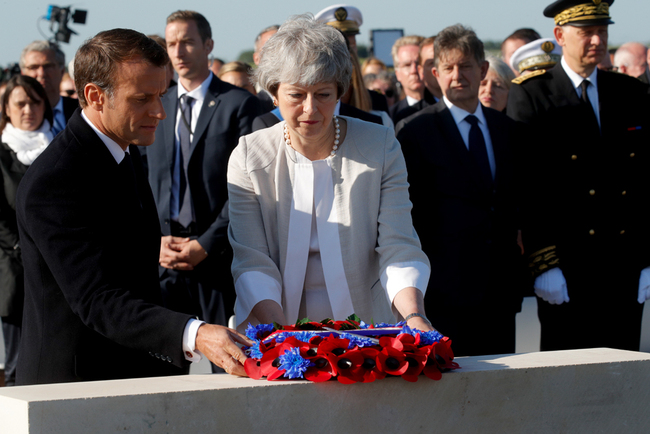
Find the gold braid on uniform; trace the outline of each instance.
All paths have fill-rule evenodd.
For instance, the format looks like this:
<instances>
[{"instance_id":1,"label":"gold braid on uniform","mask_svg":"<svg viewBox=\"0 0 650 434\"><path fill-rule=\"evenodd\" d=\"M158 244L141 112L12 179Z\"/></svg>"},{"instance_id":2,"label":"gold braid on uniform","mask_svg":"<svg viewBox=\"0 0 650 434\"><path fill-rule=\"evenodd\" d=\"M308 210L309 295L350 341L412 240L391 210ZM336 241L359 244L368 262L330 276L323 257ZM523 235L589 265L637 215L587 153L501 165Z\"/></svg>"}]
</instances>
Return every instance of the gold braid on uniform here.
<instances>
[{"instance_id":1,"label":"gold braid on uniform","mask_svg":"<svg viewBox=\"0 0 650 434\"><path fill-rule=\"evenodd\" d=\"M512 80L512 83L516 84L520 84L529 79L538 76L542 75L546 73L546 69L539 69L520 76Z\"/></svg>"},{"instance_id":2,"label":"gold braid on uniform","mask_svg":"<svg viewBox=\"0 0 650 434\"><path fill-rule=\"evenodd\" d=\"M554 17L556 25L561 26L570 22L595 19L611 18L609 15L609 4L602 2L599 0L594 0L594 2L580 5L567 9Z\"/></svg>"},{"instance_id":3,"label":"gold braid on uniform","mask_svg":"<svg viewBox=\"0 0 650 434\"><path fill-rule=\"evenodd\" d=\"M559 259L556 253L556 246L551 246L537 251L529 256L529 269L534 278L551 269L559 266Z\"/></svg>"}]
</instances>

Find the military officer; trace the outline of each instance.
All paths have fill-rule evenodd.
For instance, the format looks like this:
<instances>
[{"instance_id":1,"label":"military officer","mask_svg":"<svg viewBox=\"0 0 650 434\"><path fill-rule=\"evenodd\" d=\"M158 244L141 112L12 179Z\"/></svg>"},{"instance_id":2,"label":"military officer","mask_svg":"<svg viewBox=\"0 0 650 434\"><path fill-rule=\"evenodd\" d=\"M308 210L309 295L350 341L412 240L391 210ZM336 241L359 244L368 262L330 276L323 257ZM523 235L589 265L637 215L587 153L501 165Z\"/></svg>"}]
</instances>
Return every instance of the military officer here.
<instances>
[{"instance_id":1,"label":"military officer","mask_svg":"<svg viewBox=\"0 0 650 434\"><path fill-rule=\"evenodd\" d=\"M649 126L650 115L644 85L633 78L596 69L607 53L608 25L613 24L609 12L613 0L559 0L547 7L544 14L555 19L554 37L564 53L561 62L549 71L539 70L520 78L509 90L508 112L514 119L529 124L529 135L521 142L528 156L526 171L529 177L523 236L535 282L542 333L541 350L606 347L639 350L643 303L650 295L647 284L650 280L650 226L643 210L650 196L647 174L650 169Z\"/></svg>"}]
</instances>

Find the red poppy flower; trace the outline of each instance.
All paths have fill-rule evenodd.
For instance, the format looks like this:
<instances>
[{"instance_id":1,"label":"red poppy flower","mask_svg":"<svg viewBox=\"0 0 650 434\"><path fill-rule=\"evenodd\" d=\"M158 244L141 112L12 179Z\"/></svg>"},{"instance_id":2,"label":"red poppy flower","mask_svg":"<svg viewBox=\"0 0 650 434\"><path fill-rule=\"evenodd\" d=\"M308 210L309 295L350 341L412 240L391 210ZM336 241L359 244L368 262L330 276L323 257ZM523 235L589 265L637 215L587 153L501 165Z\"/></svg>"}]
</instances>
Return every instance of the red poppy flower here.
<instances>
[{"instance_id":1,"label":"red poppy flower","mask_svg":"<svg viewBox=\"0 0 650 434\"><path fill-rule=\"evenodd\" d=\"M304 374L304 379L315 382L322 382L330 380L333 377L337 376L337 357L330 353L324 353L322 354L317 354L310 358L310 361L314 363L314 366L309 367Z\"/></svg>"},{"instance_id":2,"label":"red poppy flower","mask_svg":"<svg viewBox=\"0 0 650 434\"><path fill-rule=\"evenodd\" d=\"M319 346L319 352L328 352L333 354L336 356L340 356L348 351L348 347L350 343L349 339L340 338L333 336L328 336L322 340Z\"/></svg>"},{"instance_id":3,"label":"red poppy flower","mask_svg":"<svg viewBox=\"0 0 650 434\"><path fill-rule=\"evenodd\" d=\"M377 357L377 364L380 371L393 375L401 375L405 373L409 366L403 351L398 350L392 346L385 346L380 352Z\"/></svg>"},{"instance_id":4,"label":"red poppy flower","mask_svg":"<svg viewBox=\"0 0 650 434\"><path fill-rule=\"evenodd\" d=\"M441 371L447 370L451 370L459 368L459 365L455 362L451 362L454 358L453 352L451 348L451 339L448 337L444 337L438 342L432 344L433 350L435 354L436 363Z\"/></svg>"},{"instance_id":5,"label":"red poppy flower","mask_svg":"<svg viewBox=\"0 0 650 434\"><path fill-rule=\"evenodd\" d=\"M338 374L337 379L340 383L347 384L352 384L358 382L362 382L364 378L360 369L365 360L361 351L357 349L352 349L339 356L332 355L335 357L335 364Z\"/></svg>"},{"instance_id":6,"label":"red poppy flower","mask_svg":"<svg viewBox=\"0 0 650 434\"><path fill-rule=\"evenodd\" d=\"M283 354L288 349L292 348L291 344L282 343L265 352L261 360L260 361L261 375L267 377L267 380L273 380L279 378L284 374L285 370L278 369L280 365L279 360L279 356Z\"/></svg>"},{"instance_id":7,"label":"red poppy flower","mask_svg":"<svg viewBox=\"0 0 650 434\"><path fill-rule=\"evenodd\" d=\"M429 378L436 381L441 379L442 375L440 371L436 362L435 351L435 344L420 348L421 351L426 352L427 356L426 362L422 372Z\"/></svg>"},{"instance_id":8,"label":"red poppy flower","mask_svg":"<svg viewBox=\"0 0 650 434\"><path fill-rule=\"evenodd\" d=\"M356 374L360 375L362 378L361 382L368 383L376 380L385 378L386 373L379 370L377 363L377 357L380 351L374 348L367 347L359 350L364 359L363 363L361 365L357 370Z\"/></svg>"},{"instance_id":9,"label":"red poppy flower","mask_svg":"<svg viewBox=\"0 0 650 434\"><path fill-rule=\"evenodd\" d=\"M429 350L423 350L420 348L416 348L414 352L405 353L405 357L407 362L408 368L404 374L402 374L402 378L408 381L412 382L416 382L418 379L418 377L423 370L426 364L428 358Z\"/></svg>"}]
</instances>

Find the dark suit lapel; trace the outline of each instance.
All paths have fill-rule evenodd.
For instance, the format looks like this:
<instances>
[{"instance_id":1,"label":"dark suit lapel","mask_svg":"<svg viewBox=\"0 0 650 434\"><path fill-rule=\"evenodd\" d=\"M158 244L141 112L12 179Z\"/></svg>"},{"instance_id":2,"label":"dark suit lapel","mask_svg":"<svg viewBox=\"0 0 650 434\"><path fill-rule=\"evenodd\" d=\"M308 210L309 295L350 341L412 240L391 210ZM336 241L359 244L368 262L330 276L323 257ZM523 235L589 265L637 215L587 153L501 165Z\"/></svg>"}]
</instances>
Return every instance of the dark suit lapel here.
<instances>
[{"instance_id":1,"label":"dark suit lapel","mask_svg":"<svg viewBox=\"0 0 650 434\"><path fill-rule=\"evenodd\" d=\"M208 126L219 105L220 101L219 97L221 85L221 81L214 75L211 82L205 97L194 132L190 150L192 154L198 142L204 133Z\"/></svg>"},{"instance_id":2,"label":"dark suit lapel","mask_svg":"<svg viewBox=\"0 0 650 434\"><path fill-rule=\"evenodd\" d=\"M561 65L559 65L549 70L549 74L552 74L554 78L550 87L553 93L548 97L554 104L555 108L566 107L575 107L575 117L576 125L590 125L590 127L598 136L600 133L596 117L592 110L587 111L587 107L582 102L577 93L573 83L566 73Z\"/></svg>"}]
</instances>

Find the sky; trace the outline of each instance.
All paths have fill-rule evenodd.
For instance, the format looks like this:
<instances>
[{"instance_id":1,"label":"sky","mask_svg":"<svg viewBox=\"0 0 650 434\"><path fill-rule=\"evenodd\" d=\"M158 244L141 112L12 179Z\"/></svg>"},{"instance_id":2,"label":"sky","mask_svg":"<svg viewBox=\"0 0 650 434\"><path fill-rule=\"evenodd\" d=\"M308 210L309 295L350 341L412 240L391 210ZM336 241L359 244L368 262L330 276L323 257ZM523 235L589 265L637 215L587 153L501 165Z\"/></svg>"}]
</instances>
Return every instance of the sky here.
<instances>
[{"instance_id":1,"label":"sky","mask_svg":"<svg viewBox=\"0 0 650 434\"><path fill-rule=\"evenodd\" d=\"M308 12L315 13L335 3L313 0L228 0L199 1L185 0L89 0L72 3L55 3L37 0L0 0L3 22L0 28L0 66L4 67L18 61L22 48L35 39L49 39L52 35L49 22L40 18L46 15L49 4L88 11L86 25L69 23L69 27L79 34L72 36L69 44L61 44L67 60L71 59L79 45L100 31L119 27L134 29L147 34L156 33L164 35L166 16L179 8L196 10L204 15L211 24L215 46L212 54L227 61L237 60L241 52L253 48L254 39L261 29L273 24L280 24L291 15ZM352 4L361 10L364 21L357 39L359 44L369 44L370 29L403 29L406 34L434 35L446 26L458 23L471 26L481 39L500 41L519 27L533 27L544 37L552 37L553 19L543 17L543 8L552 1L540 2L529 0L498 0L490 2L482 0L354 0ZM629 41L650 42L650 29L644 20L650 18L650 0L619 0L612 5L610 13L616 24L610 27L609 45L618 45Z\"/></svg>"}]
</instances>

